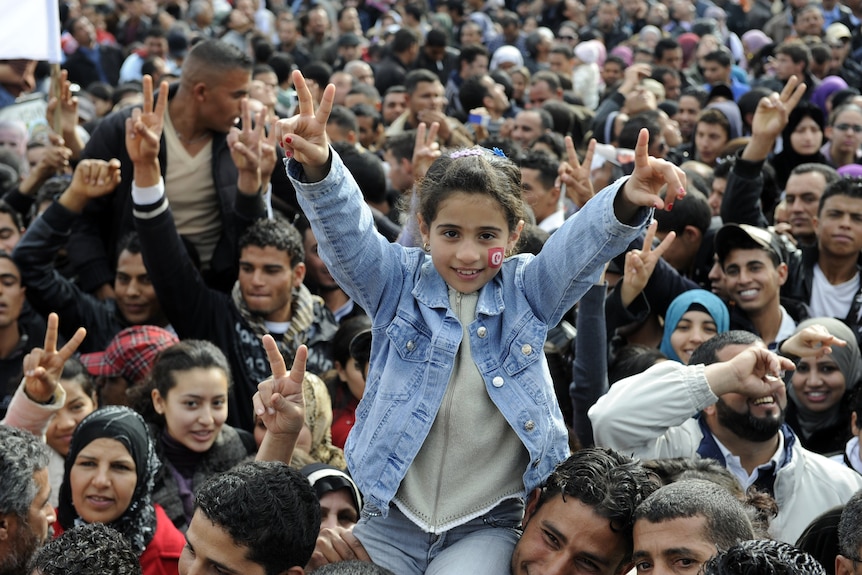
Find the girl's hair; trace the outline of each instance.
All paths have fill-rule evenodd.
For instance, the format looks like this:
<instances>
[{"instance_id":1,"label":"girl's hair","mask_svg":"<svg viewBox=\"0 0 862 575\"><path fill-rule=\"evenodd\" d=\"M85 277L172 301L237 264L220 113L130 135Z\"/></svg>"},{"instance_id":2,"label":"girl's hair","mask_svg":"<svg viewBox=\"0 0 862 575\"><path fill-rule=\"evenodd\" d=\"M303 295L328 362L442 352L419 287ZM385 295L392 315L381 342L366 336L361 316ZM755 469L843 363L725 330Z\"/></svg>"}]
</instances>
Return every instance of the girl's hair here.
<instances>
[{"instance_id":1,"label":"girl's hair","mask_svg":"<svg viewBox=\"0 0 862 575\"><path fill-rule=\"evenodd\" d=\"M89 373L79 359L72 357L64 364L62 373L60 379L73 382L78 384L85 395L91 398L96 397L96 391L94 381Z\"/></svg>"},{"instance_id":2,"label":"girl's hair","mask_svg":"<svg viewBox=\"0 0 862 575\"><path fill-rule=\"evenodd\" d=\"M456 151L451 154L442 156L433 163L419 185L420 195L419 211L426 225L430 226L436 217L442 202L454 193L483 194L492 197L503 209L510 232L515 230L519 222L527 218L521 194L521 177L519 168L509 159L483 148L475 147Z\"/></svg>"},{"instance_id":3,"label":"girl's hair","mask_svg":"<svg viewBox=\"0 0 862 575\"><path fill-rule=\"evenodd\" d=\"M163 424L163 417L156 413L152 404L151 393L155 388L164 399L177 382L174 375L177 372L183 372L198 368L206 369L213 368L219 369L225 373L229 388L233 385L229 363L221 350L209 341L197 340L184 340L161 351L156 358L146 384L140 387L142 391L133 403L136 410L143 415L148 422Z\"/></svg>"}]
</instances>

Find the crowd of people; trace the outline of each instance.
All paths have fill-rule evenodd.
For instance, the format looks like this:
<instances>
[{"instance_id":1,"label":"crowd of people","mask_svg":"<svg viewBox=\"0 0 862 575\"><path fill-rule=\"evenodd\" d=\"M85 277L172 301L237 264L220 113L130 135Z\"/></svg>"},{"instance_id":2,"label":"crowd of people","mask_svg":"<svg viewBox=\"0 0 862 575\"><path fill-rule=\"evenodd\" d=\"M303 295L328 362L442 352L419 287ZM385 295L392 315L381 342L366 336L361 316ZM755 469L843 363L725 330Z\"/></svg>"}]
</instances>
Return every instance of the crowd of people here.
<instances>
[{"instance_id":1,"label":"crowd of people","mask_svg":"<svg viewBox=\"0 0 862 575\"><path fill-rule=\"evenodd\" d=\"M61 71L44 62L0 59L0 575L102 572L135 575L355 573L446 574L856 573L862 552L862 451L862 2L826 0L61 0Z\"/></svg>"}]
</instances>

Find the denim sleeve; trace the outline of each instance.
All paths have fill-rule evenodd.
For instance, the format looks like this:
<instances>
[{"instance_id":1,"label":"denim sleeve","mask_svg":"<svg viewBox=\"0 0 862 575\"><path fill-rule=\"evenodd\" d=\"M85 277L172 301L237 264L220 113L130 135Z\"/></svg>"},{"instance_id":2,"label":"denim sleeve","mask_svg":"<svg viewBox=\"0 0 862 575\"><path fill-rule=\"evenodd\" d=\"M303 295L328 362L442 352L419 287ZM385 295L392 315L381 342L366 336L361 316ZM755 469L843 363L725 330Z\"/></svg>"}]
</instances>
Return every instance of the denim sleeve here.
<instances>
[{"instance_id":1,"label":"denim sleeve","mask_svg":"<svg viewBox=\"0 0 862 575\"><path fill-rule=\"evenodd\" d=\"M303 166L292 159L286 162L287 174L297 191L297 199L311 226L319 245L318 250L330 273L342 289L373 317L377 315L380 307L388 302L391 306L399 299L391 294L400 293L404 282L404 248L388 241L376 231L371 213L352 175L345 167L337 153L330 149L331 165L329 174L322 181L311 183L303 182Z\"/></svg>"},{"instance_id":2,"label":"denim sleeve","mask_svg":"<svg viewBox=\"0 0 862 575\"><path fill-rule=\"evenodd\" d=\"M562 317L599 278L604 265L627 247L629 243L651 219L652 210L644 208L638 212L636 226L622 224L616 217L613 204L617 193L628 179L622 178L597 194L577 213L572 216L551 236L537 256L524 265L522 279L525 296L536 316L549 325L556 325Z\"/></svg>"}]
</instances>

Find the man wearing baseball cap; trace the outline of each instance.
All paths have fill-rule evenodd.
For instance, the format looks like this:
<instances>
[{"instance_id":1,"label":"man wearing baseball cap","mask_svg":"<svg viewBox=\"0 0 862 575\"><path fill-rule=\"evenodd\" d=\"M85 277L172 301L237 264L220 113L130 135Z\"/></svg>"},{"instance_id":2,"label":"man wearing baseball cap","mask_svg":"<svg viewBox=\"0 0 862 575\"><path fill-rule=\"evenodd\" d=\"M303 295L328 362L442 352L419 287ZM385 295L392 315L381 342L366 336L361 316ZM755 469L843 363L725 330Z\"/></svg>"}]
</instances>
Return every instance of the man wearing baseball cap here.
<instances>
[{"instance_id":1,"label":"man wearing baseball cap","mask_svg":"<svg viewBox=\"0 0 862 575\"><path fill-rule=\"evenodd\" d=\"M809 312L804 304L780 299L780 288L787 281L788 267L784 260L783 250L777 238L768 230L745 224L726 224L715 234L715 250L718 261L725 274L725 287L732 303L731 310L731 328L749 331L760 336L770 349L775 349L777 343L792 335L798 322L808 318Z\"/></svg>"},{"instance_id":2,"label":"man wearing baseball cap","mask_svg":"<svg viewBox=\"0 0 862 575\"><path fill-rule=\"evenodd\" d=\"M96 378L99 395L99 405L129 405L127 394L128 390L142 383L146 379L159 352L180 341L175 334L162 328L149 325L139 325L124 329L115 336L104 351L84 354L80 358L89 373Z\"/></svg>"}]
</instances>

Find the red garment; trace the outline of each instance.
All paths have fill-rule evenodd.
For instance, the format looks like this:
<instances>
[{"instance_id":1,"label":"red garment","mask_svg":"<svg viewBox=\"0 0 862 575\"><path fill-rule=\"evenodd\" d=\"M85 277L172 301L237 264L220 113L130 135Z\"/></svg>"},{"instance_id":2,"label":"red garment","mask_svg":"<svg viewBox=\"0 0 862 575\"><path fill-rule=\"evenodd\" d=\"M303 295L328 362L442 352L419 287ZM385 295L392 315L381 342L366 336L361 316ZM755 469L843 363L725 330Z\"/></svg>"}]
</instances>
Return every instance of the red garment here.
<instances>
[{"instance_id":1,"label":"red garment","mask_svg":"<svg viewBox=\"0 0 862 575\"><path fill-rule=\"evenodd\" d=\"M185 543L185 537L174 525L160 505L154 504L156 519L156 531L154 537L140 557L142 575L178 575L178 561ZM64 532L63 526L56 522L53 526L55 538Z\"/></svg>"},{"instance_id":2,"label":"red garment","mask_svg":"<svg viewBox=\"0 0 862 575\"><path fill-rule=\"evenodd\" d=\"M355 423L355 414L359 401L354 396L345 408L333 410L333 422L331 428L332 444L343 449L350 431Z\"/></svg>"}]
</instances>

